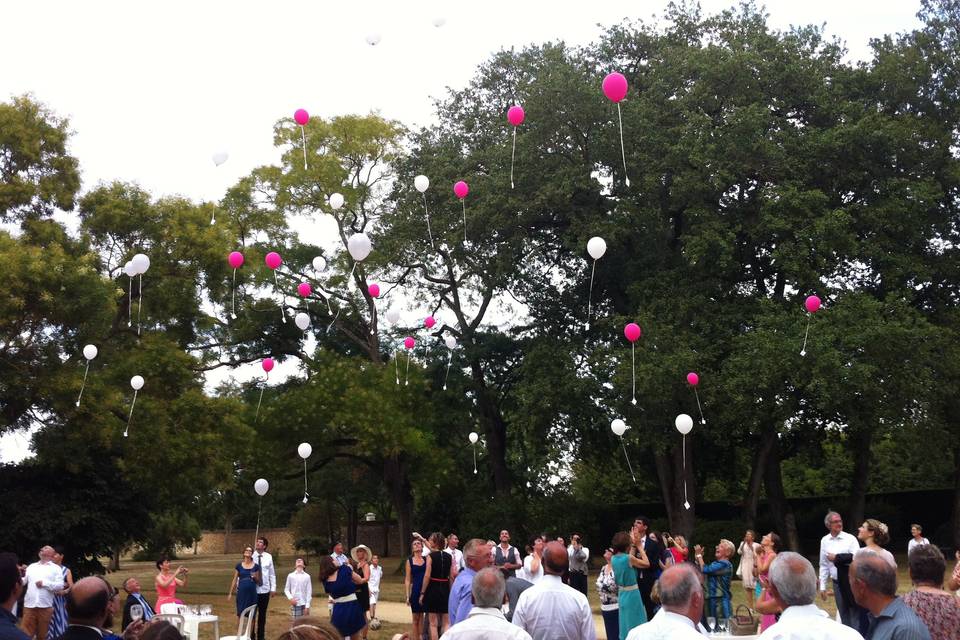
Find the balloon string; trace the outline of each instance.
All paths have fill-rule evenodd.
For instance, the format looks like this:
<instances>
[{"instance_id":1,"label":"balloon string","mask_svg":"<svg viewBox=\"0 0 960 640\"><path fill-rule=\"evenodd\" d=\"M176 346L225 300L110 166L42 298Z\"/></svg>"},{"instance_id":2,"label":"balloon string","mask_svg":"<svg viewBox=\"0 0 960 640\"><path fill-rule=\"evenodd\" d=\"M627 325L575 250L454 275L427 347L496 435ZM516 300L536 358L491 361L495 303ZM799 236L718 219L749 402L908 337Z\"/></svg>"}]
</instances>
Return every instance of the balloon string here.
<instances>
[{"instance_id":1,"label":"balloon string","mask_svg":"<svg viewBox=\"0 0 960 640\"><path fill-rule=\"evenodd\" d=\"M445 377L444 381L443 390L447 390L447 384L450 370L452 361L452 352L448 356L448 360Z\"/></svg>"},{"instance_id":2,"label":"balloon string","mask_svg":"<svg viewBox=\"0 0 960 640\"><path fill-rule=\"evenodd\" d=\"M279 285L276 270L274 270L273 273L275 280L275 286L277 290L281 293L282 299L280 306L281 319L284 324L286 323L286 319L284 310L285 302L286 297Z\"/></svg>"},{"instance_id":3,"label":"balloon string","mask_svg":"<svg viewBox=\"0 0 960 640\"><path fill-rule=\"evenodd\" d=\"M375 303L371 302L372 307L370 335L374 335L375 331L375 328L377 320L377 313Z\"/></svg>"},{"instance_id":4,"label":"balloon string","mask_svg":"<svg viewBox=\"0 0 960 640\"><path fill-rule=\"evenodd\" d=\"M129 279L128 304L128 327L132 327L132 275Z\"/></svg>"},{"instance_id":5,"label":"balloon string","mask_svg":"<svg viewBox=\"0 0 960 640\"><path fill-rule=\"evenodd\" d=\"M800 353L801 356L805 356L805 348L807 341L809 332L810 324L810 317L808 314L808 322L807 322L805 334L802 349Z\"/></svg>"},{"instance_id":6,"label":"balloon string","mask_svg":"<svg viewBox=\"0 0 960 640\"><path fill-rule=\"evenodd\" d=\"M408 357L407 361L405 377L405 381L404 385L408 387L409 381L409 377L410 357L410 353L408 349Z\"/></svg>"},{"instance_id":7,"label":"balloon string","mask_svg":"<svg viewBox=\"0 0 960 640\"><path fill-rule=\"evenodd\" d=\"M139 297L138 300L138 337L141 333L141 323L142 299L142 273L139 277L138 290Z\"/></svg>"},{"instance_id":8,"label":"balloon string","mask_svg":"<svg viewBox=\"0 0 960 640\"><path fill-rule=\"evenodd\" d=\"M594 282L594 276L595 272L596 260L594 260L591 271L591 276L589 292L588 299L588 313L586 325L586 330L590 330L590 323L592 303L592 290Z\"/></svg>"},{"instance_id":9,"label":"balloon string","mask_svg":"<svg viewBox=\"0 0 960 640\"><path fill-rule=\"evenodd\" d=\"M399 359L398 357L396 347L394 350L394 358L396 369L396 384L399 385Z\"/></svg>"},{"instance_id":10,"label":"balloon string","mask_svg":"<svg viewBox=\"0 0 960 640\"><path fill-rule=\"evenodd\" d=\"M235 303L236 276L236 269L233 269L233 284L231 293L232 303L232 312L231 317L235 319L236 318Z\"/></svg>"},{"instance_id":11,"label":"balloon string","mask_svg":"<svg viewBox=\"0 0 960 640\"><path fill-rule=\"evenodd\" d=\"M210 224L213 225L215 224L215 213L216 211L215 206L212 211L212 215Z\"/></svg>"},{"instance_id":12,"label":"balloon string","mask_svg":"<svg viewBox=\"0 0 960 640\"><path fill-rule=\"evenodd\" d=\"M473 448L474 472L474 474L478 474L477 465L476 446L474 443Z\"/></svg>"},{"instance_id":13,"label":"balloon string","mask_svg":"<svg viewBox=\"0 0 960 640\"><path fill-rule=\"evenodd\" d=\"M421 195L423 195L425 215L428 231L428 235L430 239L431 248L435 248L434 241L433 241L429 215L427 207L427 202L426 198L425 193Z\"/></svg>"},{"instance_id":14,"label":"balloon string","mask_svg":"<svg viewBox=\"0 0 960 640\"><path fill-rule=\"evenodd\" d=\"M76 402L76 406L79 407L85 386L85 382L87 378L87 375L89 371L90 362L91 361L87 360L86 365L85 372L80 392L78 398Z\"/></svg>"},{"instance_id":15,"label":"balloon string","mask_svg":"<svg viewBox=\"0 0 960 640\"><path fill-rule=\"evenodd\" d=\"M338 310L336 314L327 328L326 333L329 333L332 328L334 325L340 314L341 308L338 307ZM329 306L329 301L328 304Z\"/></svg>"},{"instance_id":16,"label":"balloon string","mask_svg":"<svg viewBox=\"0 0 960 640\"><path fill-rule=\"evenodd\" d=\"M304 498L306 499L308 495L307 474L307 461L304 457Z\"/></svg>"},{"instance_id":17,"label":"balloon string","mask_svg":"<svg viewBox=\"0 0 960 640\"><path fill-rule=\"evenodd\" d=\"M685 456L685 440L686 434L683 434L682 438L683 460L683 476L684 498L684 505L686 509L689 509L689 503L687 493L686 463Z\"/></svg>"},{"instance_id":18,"label":"balloon string","mask_svg":"<svg viewBox=\"0 0 960 640\"><path fill-rule=\"evenodd\" d=\"M620 106L619 101L617 104L621 147L623 164L625 175L625 183L628 188L630 185L630 181L627 175L627 168L625 158L625 150L623 138L623 131L622 118Z\"/></svg>"},{"instance_id":19,"label":"balloon string","mask_svg":"<svg viewBox=\"0 0 960 640\"><path fill-rule=\"evenodd\" d=\"M463 209L463 218L464 240L464 244L468 243L467 242L466 224L465 209L465 200L461 198L461 201Z\"/></svg>"},{"instance_id":20,"label":"balloon string","mask_svg":"<svg viewBox=\"0 0 960 640\"><path fill-rule=\"evenodd\" d=\"M135 389L130 411L128 416L128 420L126 428L123 435L126 437L128 436L128 432L134 409L136 400L137 398L138 390Z\"/></svg>"},{"instance_id":21,"label":"balloon string","mask_svg":"<svg viewBox=\"0 0 960 640\"><path fill-rule=\"evenodd\" d=\"M258 419L264 391L265 387L269 380L269 373L267 371L264 384L261 388L261 393L260 393L255 417L255 421L259 420Z\"/></svg>"},{"instance_id":22,"label":"balloon string","mask_svg":"<svg viewBox=\"0 0 960 640\"><path fill-rule=\"evenodd\" d=\"M695 395L696 398L701 419L701 424L706 424L706 422L703 416L702 408L701 405L696 387L694 387Z\"/></svg>"},{"instance_id":23,"label":"balloon string","mask_svg":"<svg viewBox=\"0 0 960 640\"><path fill-rule=\"evenodd\" d=\"M626 450L624 441L621 435L621 443L627 464L634 482L635 483L637 482L629 457Z\"/></svg>"},{"instance_id":24,"label":"balloon string","mask_svg":"<svg viewBox=\"0 0 960 640\"><path fill-rule=\"evenodd\" d=\"M635 394L635 343L631 343L632 357L632 404L635 405L637 404Z\"/></svg>"},{"instance_id":25,"label":"balloon string","mask_svg":"<svg viewBox=\"0 0 960 640\"><path fill-rule=\"evenodd\" d=\"M348 278L348 286L350 281L352 281L355 271L357 264L356 260L354 263Z\"/></svg>"},{"instance_id":26,"label":"balloon string","mask_svg":"<svg viewBox=\"0 0 960 640\"><path fill-rule=\"evenodd\" d=\"M513 145L511 157L511 171L510 175L511 183L511 189L515 188L514 187L514 164L516 144L517 127L514 127L513 134Z\"/></svg>"},{"instance_id":27,"label":"balloon string","mask_svg":"<svg viewBox=\"0 0 960 640\"><path fill-rule=\"evenodd\" d=\"M259 499L258 508L258 514L256 527L255 538L255 542L259 537L259 527L261 515L262 507L262 495Z\"/></svg>"},{"instance_id":28,"label":"balloon string","mask_svg":"<svg viewBox=\"0 0 960 640\"><path fill-rule=\"evenodd\" d=\"M304 126L301 126L301 132L303 145L304 169L307 170L307 154L305 136L305 130Z\"/></svg>"}]
</instances>

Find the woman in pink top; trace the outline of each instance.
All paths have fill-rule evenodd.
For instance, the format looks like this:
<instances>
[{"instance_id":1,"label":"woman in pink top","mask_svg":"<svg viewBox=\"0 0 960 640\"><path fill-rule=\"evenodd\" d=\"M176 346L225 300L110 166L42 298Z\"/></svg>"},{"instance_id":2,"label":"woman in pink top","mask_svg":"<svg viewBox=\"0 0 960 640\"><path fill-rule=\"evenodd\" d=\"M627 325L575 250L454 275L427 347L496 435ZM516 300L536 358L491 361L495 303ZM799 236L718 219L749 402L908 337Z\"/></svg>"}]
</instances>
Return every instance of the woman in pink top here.
<instances>
[{"instance_id":1,"label":"woman in pink top","mask_svg":"<svg viewBox=\"0 0 960 640\"><path fill-rule=\"evenodd\" d=\"M171 572L169 559L164 554L156 563L159 572L155 579L155 584L156 592L158 597L154 609L155 613L162 613L161 609L162 605L171 603L178 604L182 604L182 600L176 598L176 593L177 587L185 587L187 584L187 579L188 569L182 566L178 567L175 572Z\"/></svg>"}]
</instances>

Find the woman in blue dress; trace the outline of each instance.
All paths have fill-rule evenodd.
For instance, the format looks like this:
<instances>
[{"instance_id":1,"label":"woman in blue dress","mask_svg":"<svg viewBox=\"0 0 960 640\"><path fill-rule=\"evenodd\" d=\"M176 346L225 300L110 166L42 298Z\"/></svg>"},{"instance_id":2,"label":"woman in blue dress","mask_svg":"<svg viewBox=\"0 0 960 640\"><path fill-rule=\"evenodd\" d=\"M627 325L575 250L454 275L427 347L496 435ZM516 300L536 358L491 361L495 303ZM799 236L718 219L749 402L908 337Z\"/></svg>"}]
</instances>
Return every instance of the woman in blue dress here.
<instances>
[{"instance_id":1,"label":"woman in blue dress","mask_svg":"<svg viewBox=\"0 0 960 640\"><path fill-rule=\"evenodd\" d=\"M356 594L356 585L362 583L362 577L354 572L349 563L338 565L332 557L326 555L321 557L319 565L319 578L324 587L326 593L333 598L333 609L330 621L343 637L358 640L365 629L367 624L365 614L361 609Z\"/></svg>"},{"instance_id":2,"label":"woman in blue dress","mask_svg":"<svg viewBox=\"0 0 960 640\"><path fill-rule=\"evenodd\" d=\"M426 559L423 555L423 546L422 539L413 539L412 546L412 551L405 564L405 578L404 582L407 604L411 607L413 632L411 638L421 639L421 633L424 609L420 598L424 576L426 571Z\"/></svg>"},{"instance_id":3,"label":"woman in blue dress","mask_svg":"<svg viewBox=\"0 0 960 640\"><path fill-rule=\"evenodd\" d=\"M235 566L235 572L228 595L228 599L232 596L235 589L237 594L236 607L238 619L246 608L257 604L257 586L261 584L261 567L253 561L253 547L247 546L243 553L243 560Z\"/></svg>"},{"instance_id":4,"label":"woman in blue dress","mask_svg":"<svg viewBox=\"0 0 960 640\"><path fill-rule=\"evenodd\" d=\"M614 555L611 560L618 591L619 631L619 640L624 640L631 629L647 622L646 612L638 589L636 569L650 568L650 564L643 547L642 540L633 539L630 533L621 531L614 535L611 545ZM638 557L633 556L635 552L639 553Z\"/></svg>"}]
</instances>

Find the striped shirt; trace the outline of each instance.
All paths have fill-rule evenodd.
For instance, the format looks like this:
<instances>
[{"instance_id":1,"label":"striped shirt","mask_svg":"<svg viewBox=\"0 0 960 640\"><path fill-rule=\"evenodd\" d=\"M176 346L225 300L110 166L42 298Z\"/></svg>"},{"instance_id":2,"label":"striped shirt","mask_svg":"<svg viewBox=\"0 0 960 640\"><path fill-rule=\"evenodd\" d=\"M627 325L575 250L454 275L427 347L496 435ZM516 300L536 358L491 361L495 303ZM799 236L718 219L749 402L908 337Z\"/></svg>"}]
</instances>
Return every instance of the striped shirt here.
<instances>
[{"instance_id":1,"label":"striped shirt","mask_svg":"<svg viewBox=\"0 0 960 640\"><path fill-rule=\"evenodd\" d=\"M931 640L931 636L926 626L914 612L901 598L897 597L876 616L870 615L870 626L866 635L866 640Z\"/></svg>"}]
</instances>

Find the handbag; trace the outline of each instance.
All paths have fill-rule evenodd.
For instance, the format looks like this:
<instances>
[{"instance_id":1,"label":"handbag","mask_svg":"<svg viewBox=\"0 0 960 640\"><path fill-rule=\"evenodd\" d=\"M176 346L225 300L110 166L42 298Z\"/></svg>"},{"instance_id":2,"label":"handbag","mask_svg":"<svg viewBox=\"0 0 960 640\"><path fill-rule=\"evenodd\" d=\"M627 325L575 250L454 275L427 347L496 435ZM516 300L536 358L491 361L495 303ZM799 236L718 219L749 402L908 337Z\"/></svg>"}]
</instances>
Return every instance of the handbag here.
<instances>
[{"instance_id":1,"label":"handbag","mask_svg":"<svg viewBox=\"0 0 960 640\"><path fill-rule=\"evenodd\" d=\"M730 635L739 636L755 635L757 632L758 622L754 617L749 608L741 604L736 608L735 616L728 621L728 626ZM741 614L741 609L745 612Z\"/></svg>"}]
</instances>

